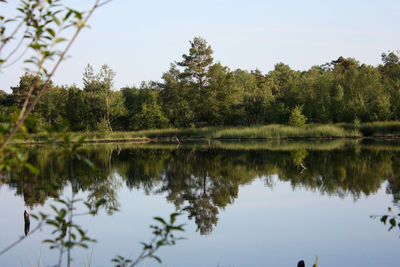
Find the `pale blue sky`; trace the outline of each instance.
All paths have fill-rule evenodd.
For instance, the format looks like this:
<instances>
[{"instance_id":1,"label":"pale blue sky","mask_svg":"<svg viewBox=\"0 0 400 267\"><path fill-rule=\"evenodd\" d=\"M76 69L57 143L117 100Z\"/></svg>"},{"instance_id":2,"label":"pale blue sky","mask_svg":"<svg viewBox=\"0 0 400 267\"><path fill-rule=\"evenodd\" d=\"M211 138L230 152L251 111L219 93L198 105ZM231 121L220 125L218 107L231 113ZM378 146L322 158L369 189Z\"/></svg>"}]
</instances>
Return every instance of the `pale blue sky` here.
<instances>
[{"instance_id":1,"label":"pale blue sky","mask_svg":"<svg viewBox=\"0 0 400 267\"><path fill-rule=\"evenodd\" d=\"M400 49L400 2L396 0L338 0L332 1L296 0L273 1L249 0L245 1L231 0L204 0L200 1L180 0L150 0L146 1L124 0L115 0L108 5L97 11L90 22L91 28L82 33L70 52L71 56L59 69L54 79L57 84L81 84L83 68L89 62L97 69L103 64L109 64L117 73L115 89L128 85L139 85L142 80L159 80L163 72L167 71L171 62L179 61L183 53L187 53L190 41L195 36L203 36L213 48L215 61L219 61L233 69L240 68L250 70L258 68L265 73L273 69L275 63L283 62L298 70L302 70L334 60L340 56L354 57L361 62L374 65L380 64L380 53ZM1 74L0 89L7 90L11 85L16 85L23 71L21 65L17 65ZM65 2L78 7L89 6L92 1L86 0L70 0Z\"/></svg>"}]
</instances>

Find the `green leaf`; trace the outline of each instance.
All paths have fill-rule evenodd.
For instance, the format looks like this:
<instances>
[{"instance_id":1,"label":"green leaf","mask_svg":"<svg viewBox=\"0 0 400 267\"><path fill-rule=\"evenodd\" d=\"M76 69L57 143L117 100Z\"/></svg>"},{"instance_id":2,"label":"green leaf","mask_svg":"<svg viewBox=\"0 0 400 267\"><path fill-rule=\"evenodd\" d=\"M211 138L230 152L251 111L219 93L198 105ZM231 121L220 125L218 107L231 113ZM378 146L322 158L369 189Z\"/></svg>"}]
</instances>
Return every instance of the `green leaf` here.
<instances>
[{"instance_id":1,"label":"green leaf","mask_svg":"<svg viewBox=\"0 0 400 267\"><path fill-rule=\"evenodd\" d=\"M47 226L48 225L52 225L56 227L57 229L59 226L59 224L57 222L53 221L46 221Z\"/></svg>"},{"instance_id":2,"label":"green leaf","mask_svg":"<svg viewBox=\"0 0 400 267\"><path fill-rule=\"evenodd\" d=\"M61 37L57 38L56 38L54 42L57 44L58 43L60 43L65 41L68 39Z\"/></svg>"},{"instance_id":3,"label":"green leaf","mask_svg":"<svg viewBox=\"0 0 400 267\"><path fill-rule=\"evenodd\" d=\"M27 169L34 174L39 174L39 170L35 167L29 163L25 163L24 165Z\"/></svg>"},{"instance_id":4,"label":"green leaf","mask_svg":"<svg viewBox=\"0 0 400 267\"><path fill-rule=\"evenodd\" d=\"M100 199L100 200L96 202L95 206L97 207L95 208L98 208L103 205L107 202L106 199L102 198L104 199Z\"/></svg>"},{"instance_id":5,"label":"green leaf","mask_svg":"<svg viewBox=\"0 0 400 267\"><path fill-rule=\"evenodd\" d=\"M55 31L51 28L46 28L46 30L54 39L55 35Z\"/></svg>"},{"instance_id":6,"label":"green leaf","mask_svg":"<svg viewBox=\"0 0 400 267\"><path fill-rule=\"evenodd\" d=\"M152 259L153 258L161 264L162 262L160 258L154 255L151 255Z\"/></svg>"},{"instance_id":7,"label":"green leaf","mask_svg":"<svg viewBox=\"0 0 400 267\"><path fill-rule=\"evenodd\" d=\"M76 235L72 233L70 235L73 240L76 240Z\"/></svg>"},{"instance_id":8,"label":"green leaf","mask_svg":"<svg viewBox=\"0 0 400 267\"><path fill-rule=\"evenodd\" d=\"M68 19L72 13L72 12L73 11L69 10L64 17L63 20L64 21L68 20Z\"/></svg>"},{"instance_id":9,"label":"green leaf","mask_svg":"<svg viewBox=\"0 0 400 267\"><path fill-rule=\"evenodd\" d=\"M60 216L58 217L65 218L66 214L67 213L65 209L61 209L58 214Z\"/></svg>"},{"instance_id":10,"label":"green leaf","mask_svg":"<svg viewBox=\"0 0 400 267\"><path fill-rule=\"evenodd\" d=\"M152 219L156 220L165 225L167 225L167 224L163 218L159 217L155 217Z\"/></svg>"},{"instance_id":11,"label":"green leaf","mask_svg":"<svg viewBox=\"0 0 400 267\"><path fill-rule=\"evenodd\" d=\"M172 213L170 216L170 220L172 225L176 220L176 217L179 216L179 213Z\"/></svg>"},{"instance_id":12,"label":"green leaf","mask_svg":"<svg viewBox=\"0 0 400 267\"><path fill-rule=\"evenodd\" d=\"M91 168L94 169L95 167L94 163L89 160L90 159L85 158L84 160L87 165Z\"/></svg>"},{"instance_id":13,"label":"green leaf","mask_svg":"<svg viewBox=\"0 0 400 267\"><path fill-rule=\"evenodd\" d=\"M35 50L40 50L42 46L43 45L41 45L37 42L33 42L35 43L32 43L28 46L31 48Z\"/></svg>"},{"instance_id":14,"label":"green leaf","mask_svg":"<svg viewBox=\"0 0 400 267\"><path fill-rule=\"evenodd\" d=\"M57 26L60 26L61 24L60 20L55 16L54 15L52 19L54 23L56 23Z\"/></svg>"}]
</instances>

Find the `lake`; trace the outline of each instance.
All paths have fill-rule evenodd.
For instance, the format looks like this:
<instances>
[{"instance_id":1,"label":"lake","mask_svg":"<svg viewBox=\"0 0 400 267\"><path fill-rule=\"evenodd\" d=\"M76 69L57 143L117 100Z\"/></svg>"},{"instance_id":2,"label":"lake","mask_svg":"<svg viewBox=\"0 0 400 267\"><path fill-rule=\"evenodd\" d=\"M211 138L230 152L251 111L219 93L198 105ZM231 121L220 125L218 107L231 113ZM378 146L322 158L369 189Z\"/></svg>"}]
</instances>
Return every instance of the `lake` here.
<instances>
[{"instance_id":1,"label":"lake","mask_svg":"<svg viewBox=\"0 0 400 267\"><path fill-rule=\"evenodd\" d=\"M40 170L39 175L16 170L4 177L0 187L0 250L8 246L24 234L24 210L31 214L52 213L51 205L61 206L54 199L72 197L93 203L103 198L107 201L96 216L87 215L74 217L74 221L87 231L88 236L98 240L87 249L73 249L73 266L112 266L111 259L117 255L135 258L141 251L140 241L149 241L152 236L149 226L156 223L154 216L166 218L173 212L181 212L177 222L184 224L184 232L175 233L185 238L174 246L161 248L156 254L162 259L162 266L297 266L298 260L304 260L311 267L319 256L319 266L399 266L400 232L397 226L389 231L390 223L384 224L380 221L382 215L389 214L388 207L395 213L399 213L400 189L400 143L395 141L354 141L333 140L314 142L233 142L213 141L176 144L118 144L84 145L80 154L94 163L98 169L91 169L82 161L69 159L57 150L44 146L30 147L30 162ZM58 251L50 250L48 244L42 244L42 240L51 237L52 228L46 225L0 257L0 266L52 266L58 263ZM148 259L137 266L160 266L154 259ZM79 213L85 210L83 203L77 203ZM31 219L31 231L38 222Z\"/></svg>"}]
</instances>

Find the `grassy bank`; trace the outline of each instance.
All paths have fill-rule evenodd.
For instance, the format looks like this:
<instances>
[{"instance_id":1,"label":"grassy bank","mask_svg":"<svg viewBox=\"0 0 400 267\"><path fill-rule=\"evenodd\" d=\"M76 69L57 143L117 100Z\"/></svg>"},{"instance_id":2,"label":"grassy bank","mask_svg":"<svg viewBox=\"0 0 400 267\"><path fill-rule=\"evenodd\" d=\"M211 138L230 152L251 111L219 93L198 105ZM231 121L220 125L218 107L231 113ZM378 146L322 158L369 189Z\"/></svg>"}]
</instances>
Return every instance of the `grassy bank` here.
<instances>
[{"instance_id":1,"label":"grassy bank","mask_svg":"<svg viewBox=\"0 0 400 267\"><path fill-rule=\"evenodd\" d=\"M97 132L81 133L86 135L87 140L96 141L100 142L110 140L167 140L176 141L176 137L181 140L190 139L300 139L323 138L333 138L360 137L359 131L349 130L333 125L308 125L304 127L294 127L283 125L269 125L267 126L237 127L230 127L226 128L216 127L192 128L180 129L159 129L130 132Z\"/></svg>"},{"instance_id":2,"label":"grassy bank","mask_svg":"<svg viewBox=\"0 0 400 267\"><path fill-rule=\"evenodd\" d=\"M127 132L86 132L74 133L77 139L84 134L88 142L100 143L101 142L135 142L162 141L172 141L176 142L176 136L179 140L214 139L218 140L231 139L263 139L270 140L293 139L297 140L316 139L331 139L350 138L373 137L400 137L400 122L375 122L371 123L366 123L356 126L350 123L328 124L310 124L303 127L295 127L284 125L272 125L245 127L228 127L224 128L220 127L189 128L181 129L157 129ZM16 142L38 142L43 134L29 135L29 138L21 138Z\"/></svg>"},{"instance_id":3,"label":"grassy bank","mask_svg":"<svg viewBox=\"0 0 400 267\"><path fill-rule=\"evenodd\" d=\"M239 139L243 138L248 139L256 139L260 138L265 139L280 139L297 138L301 139L318 138L333 138L356 137L360 137L359 132L354 130L347 130L343 128L339 127L335 125L308 125L304 127L295 127L284 125L269 125L267 126L252 127L238 128L233 128L223 129L217 132L215 137L225 139Z\"/></svg>"}]
</instances>

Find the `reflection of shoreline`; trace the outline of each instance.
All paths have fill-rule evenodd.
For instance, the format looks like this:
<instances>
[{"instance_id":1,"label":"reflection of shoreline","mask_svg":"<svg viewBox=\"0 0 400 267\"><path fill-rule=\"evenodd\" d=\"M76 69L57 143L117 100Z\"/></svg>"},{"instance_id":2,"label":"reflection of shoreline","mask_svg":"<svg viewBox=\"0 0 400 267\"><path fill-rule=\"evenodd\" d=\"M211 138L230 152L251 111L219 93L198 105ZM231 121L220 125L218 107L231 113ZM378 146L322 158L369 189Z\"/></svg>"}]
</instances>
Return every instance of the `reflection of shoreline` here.
<instances>
[{"instance_id":1,"label":"reflection of shoreline","mask_svg":"<svg viewBox=\"0 0 400 267\"><path fill-rule=\"evenodd\" d=\"M363 140L345 140L341 139L314 141L316 140L302 141L277 141L255 140L212 140L204 139L202 140L181 142L179 149L207 149L212 148L232 150L244 150L242 151L257 150L288 151L302 149L321 151L326 151L340 149L347 149L356 146L362 149L394 151L400 151L400 141L376 140L367 139ZM126 143L121 145L122 148L127 149L164 149L173 150L177 149L176 141L172 142L153 142L137 144L130 144ZM97 144L86 144L85 147L90 148L97 147ZM108 144L104 144L106 147Z\"/></svg>"},{"instance_id":2,"label":"reflection of shoreline","mask_svg":"<svg viewBox=\"0 0 400 267\"><path fill-rule=\"evenodd\" d=\"M334 139L330 138L317 140L313 139L305 140L287 140L243 139L214 139L202 138L194 139L186 138L179 139L182 141L177 148L176 140L171 138L163 140L162 139L146 140L135 142L119 140L105 140L105 142L87 142L81 146L87 149L95 149L101 146L114 148L117 143L124 149L166 149L170 150L181 149L193 149L191 148L202 149L215 148L233 150L260 150L287 151L301 149L326 151L337 149L345 149L356 146L361 149L393 151L400 151L400 138L390 139L378 139L366 137L367 138L354 139L344 138ZM50 149L47 145L38 143L26 143L28 149Z\"/></svg>"},{"instance_id":3,"label":"reflection of shoreline","mask_svg":"<svg viewBox=\"0 0 400 267\"><path fill-rule=\"evenodd\" d=\"M61 189L70 183L75 191L87 192L94 200L104 198L110 203L110 207L115 204L118 197L118 186L115 177L121 177L118 183L122 182L130 189L142 189L148 194L165 194L168 201L172 203L180 210L186 210L193 219L204 226L198 228L206 234L218 220L218 210L232 204L238 196L240 186L261 178L267 186L273 186L269 177L276 176L280 181L289 183L293 189L300 188L342 198L349 196L356 200L362 196L376 193L387 180L391 193L395 198L400 178L400 150L375 150L375 144L352 141L335 140L326 142L211 142L209 147L208 141L191 144L182 143L177 149L175 144L142 144L138 145L120 144L120 151L116 150L114 145L84 145L80 153L92 161L100 169L96 171L78 161L72 162L45 147L32 151L29 159L31 164L38 167L40 174L26 177L14 175L7 184L16 190L16 195L22 195L27 206L42 204L50 197L56 196L61 191L52 191L48 184L55 183L61 185ZM299 164L307 167L299 173Z\"/></svg>"},{"instance_id":4,"label":"reflection of shoreline","mask_svg":"<svg viewBox=\"0 0 400 267\"><path fill-rule=\"evenodd\" d=\"M203 137L180 137L179 140L185 143L196 143L208 141L215 142L292 142L318 142L341 141L354 141L361 142L365 140L380 141L400 141L400 135L377 135L373 136L347 136L339 137L341 136L323 137L282 137L278 138L272 137L254 137L256 138L249 137L227 138ZM177 137L165 137L161 136L159 137L149 137L115 138L106 138L92 139L88 138L83 141L83 144L113 144L124 143L129 145L154 143L155 144L169 144L176 143ZM11 144L28 145L46 145L46 142L44 142L35 137L27 140L13 140Z\"/></svg>"}]
</instances>

